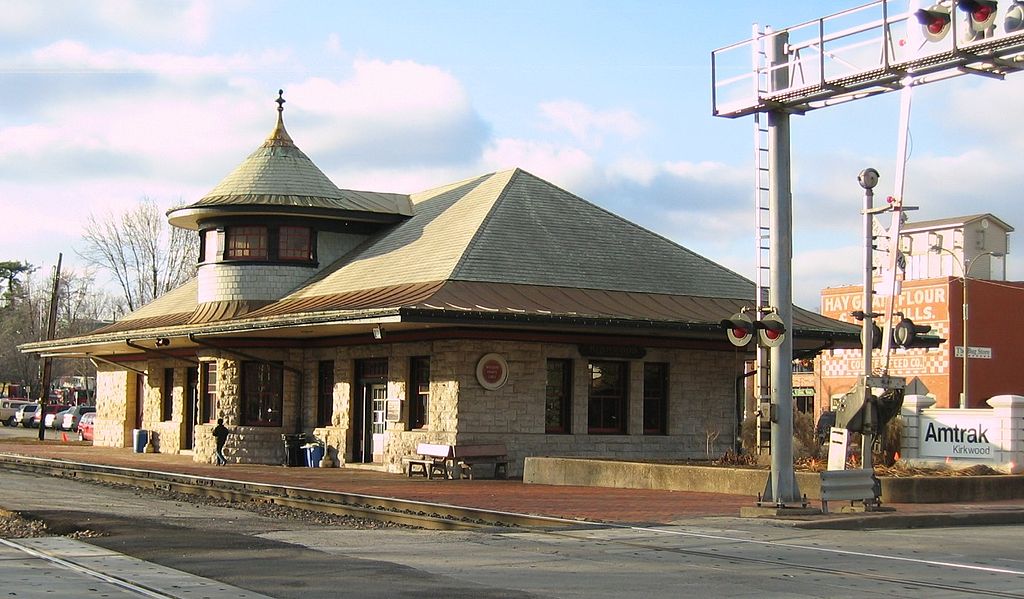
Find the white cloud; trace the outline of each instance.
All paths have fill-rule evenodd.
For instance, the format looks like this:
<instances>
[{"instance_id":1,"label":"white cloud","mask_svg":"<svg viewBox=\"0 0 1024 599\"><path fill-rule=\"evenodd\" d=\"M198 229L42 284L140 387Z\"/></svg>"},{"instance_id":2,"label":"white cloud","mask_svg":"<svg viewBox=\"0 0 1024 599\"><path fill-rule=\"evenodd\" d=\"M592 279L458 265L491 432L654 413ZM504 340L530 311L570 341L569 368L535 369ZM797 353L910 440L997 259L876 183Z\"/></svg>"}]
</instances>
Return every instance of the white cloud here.
<instances>
[{"instance_id":1,"label":"white cloud","mask_svg":"<svg viewBox=\"0 0 1024 599\"><path fill-rule=\"evenodd\" d=\"M82 42L66 39L41 47L23 55L4 60L4 68L12 71L61 73L102 72L121 74L137 72L167 77L194 79L215 76L227 76L279 67L287 61L290 55L284 51L267 50L257 55L238 53L231 55L213 55L198 56L170 53L143 53L119 49L111 50L98 50Z\"/></svg>"},{"instance_id":2,"label":"white cloud","mask_svg":"<svg viewBox=\"0 0 1024 599\"><path fill-rule=\"evenodd\" d=\"M344 56L345 52L343 45L342 45L340 36L336 33L330 33L324 43L324 49L327 54L334 57L339 57Z\"/></svg>"},{"instance_id":3,"label":"white cloud","mask_svg":"<svg viewBox=\"0 0 1024 599\"><path fill-rule=\"evenodd\" d=\"M636 115L624 109L599 111L577 101L559 100L542 103L539 108L542 115L551 129L568 131L576 140L589 146L601 147L605 136L613 135L627 139L635 138L643 133L646 127Z\"/></svg>"},{"instance_id":4,"label":"white cloud","mask_svg":"<svg viewBox=\"0 0 1024 599\"><path fill-rule=\"evenodd\" d=\"M495 140L484 150L481 161L487 170L495 171L518 167L576 193L584 193L584 190L593 186L593 181L597 173L594 159L583 150L544 142L507 138Z\"/></svg>"},{"instance_id":5,"label":"white cloud","mask_svg":"<svg viewBox=\"0 0 1024 599\"><path fill-rule=\"evenodd\" d=\"M0 21L0 32L8 34L14 34L38 28L41 23L45 21L47 15L52 13L52 8L37 0L5 0L3 7L3 17Z\"/></svg>"},{"instance_id":6,"label":"white cloud","mask_svg":"<svg viewBox=\"0 0 1024 599\"><path fill-rule=\"evenodd\" d=\"M197 44L206 40L210 36L211 20L211 12L209 4L206 0L198 0L171 2L141 2L134 0L103 0L94 4L95 13L100 22L111 30L141 38L171 38L193 44Z\"/></svg>"},{"instance_id":7,"label":"white cloud","mask_svg":"<svg viewBox=\"0 0 1024 599\"><path fill-rule=\"evenodd\" d=\"M453 161L468 162L477 156L487 134L487 127L476 113L461 82L449 73L439 68L410 61L359 60L354 61L351 77L341 80L313 77L291 86L285 96L298 108L296 114L306 122L316 122L317 127L302 138L301 146L330 165L388 163L410 166L433 165Z\"/></svg>"},{"instance_id":8,"label":"white cloud","mask_svg":"<svg viewBox=\"0 0 1024 599\"><path fill-rule=\"evenodd\" d=\"M18 36L29 36L71 27L80 32L100 33L108 37L112 36L133 38L138 40L183 43L194 46L205 42L211 37L215 15L209 0L184 0L157 2L129 0L48 0L44 2L37 0L5 0L3 7L4 18L0 20L0 32ZM216 6L221 9L234 3L220 2Z\"/></svg>"}]
</instances>

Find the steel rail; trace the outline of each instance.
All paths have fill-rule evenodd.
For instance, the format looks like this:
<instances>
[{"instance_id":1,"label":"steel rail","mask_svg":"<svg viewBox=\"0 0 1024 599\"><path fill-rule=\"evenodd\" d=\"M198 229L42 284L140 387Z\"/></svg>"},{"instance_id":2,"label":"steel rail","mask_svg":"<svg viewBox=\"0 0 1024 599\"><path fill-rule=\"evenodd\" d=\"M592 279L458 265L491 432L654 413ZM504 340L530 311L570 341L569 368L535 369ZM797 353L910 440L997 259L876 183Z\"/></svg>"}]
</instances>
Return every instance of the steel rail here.
<instances>
[{"instance_id":1,"label":"steel rail","mask_svg":"<svg viewBox=\"0 0 1024 599\"><path fill-rule=\"evenodd\" d=\"M580 522L556 518L365 494L328 491L301 487L235 480L187 474L92 464L4 453L0 453L0 468L64 478L91 481L224 499L237 502L258 501L317 512L345 515L435 530L463 530L500 527L524 527L539 528L564 526Z\"/></svg>"}]
</instances>

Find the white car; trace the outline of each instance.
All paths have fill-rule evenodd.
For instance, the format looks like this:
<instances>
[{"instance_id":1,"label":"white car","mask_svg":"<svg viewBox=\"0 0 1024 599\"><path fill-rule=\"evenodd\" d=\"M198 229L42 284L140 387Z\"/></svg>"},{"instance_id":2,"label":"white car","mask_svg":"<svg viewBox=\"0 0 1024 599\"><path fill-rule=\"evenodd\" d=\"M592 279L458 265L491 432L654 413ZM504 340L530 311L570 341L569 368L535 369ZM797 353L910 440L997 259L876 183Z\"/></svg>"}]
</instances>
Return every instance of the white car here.
<instances>
[{"instance_id":1,"label":"white car","mask_svg":"<svg viewBox=\"0 0 1024 599\"><path fill-rule=\"evenodd\" d=\"M30 400L24 399L5 399L0 400L0 421L5 426L15 426L15 417L17 412L20 407L28 403L34 403Z\"/></svg>"},{"instance_id":2,"label":"white car","mask_svg":"<svg viewBox=\"0 0 1024 599\"><path fill-rule=\"evenodd\" d=\"M95 406L78 405L62 412L57 415L58 419L54 421L54 428L59 430L72 431L77 431L79 422L82 416L88 413L95 412Z\"/></svg>"}]
</instances>

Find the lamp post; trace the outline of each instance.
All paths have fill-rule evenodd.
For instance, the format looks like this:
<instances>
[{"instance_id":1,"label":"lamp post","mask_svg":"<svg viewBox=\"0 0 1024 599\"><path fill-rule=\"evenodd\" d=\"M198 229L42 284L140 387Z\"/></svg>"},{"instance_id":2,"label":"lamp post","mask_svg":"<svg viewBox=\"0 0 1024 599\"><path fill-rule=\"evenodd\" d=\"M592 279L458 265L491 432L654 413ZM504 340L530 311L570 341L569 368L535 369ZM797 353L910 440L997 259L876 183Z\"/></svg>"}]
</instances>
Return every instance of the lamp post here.
<instances>
[{"instance_id":1,"label":"lamp post","mask_svg":"<svg viewBox=\"0 0 1024 599\"><path fill-rule=\"evenodd\" d=\"M969 357L968 332L969 311L968 288L968 279L971 269L980 257L985 256L1000 257L1004 255L1002 252L988 251L980 253L965 265L955 253L948 249L934 244L929 250L937 254L944 252L950 255L960 268L962 274L963 288L962 318L963 324L963 331L962 380L962 390L958 407L965 410L968 406L968 361Z\"/></svg>"}]
</instances>

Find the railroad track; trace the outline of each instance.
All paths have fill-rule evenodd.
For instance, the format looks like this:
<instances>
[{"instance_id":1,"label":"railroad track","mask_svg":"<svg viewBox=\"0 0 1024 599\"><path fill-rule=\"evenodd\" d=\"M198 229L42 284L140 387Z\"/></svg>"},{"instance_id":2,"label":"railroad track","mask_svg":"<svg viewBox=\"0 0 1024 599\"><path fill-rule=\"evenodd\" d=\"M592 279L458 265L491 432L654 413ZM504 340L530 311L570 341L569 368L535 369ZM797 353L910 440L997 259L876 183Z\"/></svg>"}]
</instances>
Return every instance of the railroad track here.
<instances>
[{"instance_id":1,"label":"railroad track","mask_svg":"<svg viewBox=\"0 0 1024 599\"><path fill-rule=\"evenodd\" d=\"M564 519L488 510L421 501L354 493L334 492L308 488L150 470L136 469L0 453L0 468L13 471L33 473L56 477L120 485L222 499L239 502L260 501L303 510L356 517L435 530L462 530L501 527L521 527L540 528L563 527L574 523Z\"/></svg>"},{"instance_id":2,"label":"railroad track","mask_svg":"<svg viewBox=\"0 0 1024 599\"><path fill-rule=\"evenodd\" d=\"M962 581L954 577L948 580L893 576L870 570L844 567L842 558L825 567L809 556L814 553L830 553L839 558L846 554L860 558L912 562L920 566L951 568L969 577L973 574L1020 579L1024 572L964 563L939 562L888 554L872 555L819 546L753 539L733 534L711 534L676 528L649 527L620 524L576 521L361 494L332 492L299 487L274 485L194 475L116 467L0 453L0 468L8 470L218 498L241 502L262 501L305 510L351 516L436 530L474 530L517 527L529 528L533 534L571 539L588 545L594 541L593 533L599 529L629 531L652 535L647 538L601 536L600 542L631 550L667 553L720 562L774 567L837 579L869 579L909 594L928 591L980 596L1024 599L1024 591L985 587L984 583ZM662 544L656 538L669 536L736 544L731 549L721 545L715 547ZM788 556L757 557L741 549L745 545L773 546L791 552Z\"/></svg>"}]
</instances>

